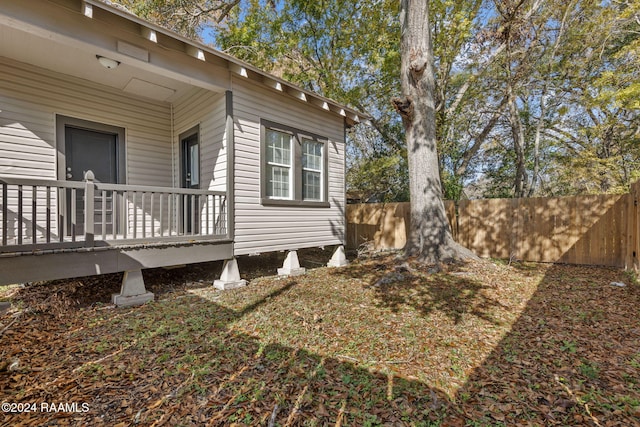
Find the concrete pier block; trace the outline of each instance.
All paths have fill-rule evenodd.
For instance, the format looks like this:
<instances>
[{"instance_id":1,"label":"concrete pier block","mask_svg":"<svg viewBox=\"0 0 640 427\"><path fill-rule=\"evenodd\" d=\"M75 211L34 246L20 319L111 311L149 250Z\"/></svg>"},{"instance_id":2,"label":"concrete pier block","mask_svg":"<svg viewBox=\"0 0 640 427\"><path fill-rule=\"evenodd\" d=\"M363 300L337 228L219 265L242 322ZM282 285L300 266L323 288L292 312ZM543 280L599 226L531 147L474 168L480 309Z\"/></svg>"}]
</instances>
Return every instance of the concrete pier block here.
<instances>
[{"instance_id":1,"label":"concrete pier block","mask_svg":"<svg viewBox=\"0 0 640 427\"><path fill-rule=\"evenodd\" d=\"M119 307L125 307L145 304L145 303L154 299L154 294L146 291L143 276L141 270L135 270L131 271L125 271L123 276L121 290L120 294L112 294L112 303Z\"/></svg>"}]
</instances>

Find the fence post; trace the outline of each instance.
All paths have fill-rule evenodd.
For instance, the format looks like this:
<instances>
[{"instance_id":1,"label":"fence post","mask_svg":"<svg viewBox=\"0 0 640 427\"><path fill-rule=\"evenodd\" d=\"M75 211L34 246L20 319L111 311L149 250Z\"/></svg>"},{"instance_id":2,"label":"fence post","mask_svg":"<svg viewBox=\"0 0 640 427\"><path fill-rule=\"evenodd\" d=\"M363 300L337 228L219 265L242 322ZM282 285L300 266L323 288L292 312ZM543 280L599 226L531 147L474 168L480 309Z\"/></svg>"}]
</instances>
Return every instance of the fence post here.
<instances>
[{"instance_id":1,"label":"fence post","mask_svg":"<svg viewBox=\"0 0 640 427\"><path fill-rule=\"evenodd\" d=\"M640 181L637 181L631 185L627 201L628 205L627 232L627 257L626 268L638 271L639 267L638 259L640 255L638 252L640 239L639 233L638 208L638 186L640 185Z\"/></svg>"},{"instance_id":2,"label":"fence post","mask_svg":"<svg viewBox=\"0 0 640 427\"><path fill-rule=\"evenodd\" d=\"M94 203L95 189L94 182L95 176L93 172L90 170L84 173L85 184L84 205L84 223L85 245L87 247L92 247L94 244Z\"/></svg>"}]
</instances>

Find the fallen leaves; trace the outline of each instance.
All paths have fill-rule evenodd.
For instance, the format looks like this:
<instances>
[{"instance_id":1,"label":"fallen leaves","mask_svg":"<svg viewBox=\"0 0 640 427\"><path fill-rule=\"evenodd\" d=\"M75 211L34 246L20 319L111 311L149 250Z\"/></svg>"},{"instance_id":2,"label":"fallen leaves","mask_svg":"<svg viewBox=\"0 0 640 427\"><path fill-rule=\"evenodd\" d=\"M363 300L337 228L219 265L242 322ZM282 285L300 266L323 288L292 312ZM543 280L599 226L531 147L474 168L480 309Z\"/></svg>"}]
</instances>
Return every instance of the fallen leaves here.
<instances>
[{"instance_id":1,"label":"fallen leaves","mask_svg":"<svg viewBox=\"0 0 640 427\"><path fill-rule=\"evenodd\" d=\"M289 279L262 276L246 288L221 293L206 285L218 266L196 266L191 269L148 272L148 282L160 299L143 307L116 310L98 302L119 286L117 275L33 285L12 291L13 308L0 316L1 339L0 400L15 402L85 402L90 405L87 413L4 413L0 425L291 425L387 425L391 426L540 425L635 426L640 414L640 287L633 284L623 287L610 286L611 281L630 283L624 272L611 269L527 264L497 265L486 262L467 264L436 273L412 261L398 267L392 257L358 261L343 269L312 269L307 275ZM21 318L12 324L17 306ZM268 261L257 270L268 271Z\"/></svg>"}]
</instances>

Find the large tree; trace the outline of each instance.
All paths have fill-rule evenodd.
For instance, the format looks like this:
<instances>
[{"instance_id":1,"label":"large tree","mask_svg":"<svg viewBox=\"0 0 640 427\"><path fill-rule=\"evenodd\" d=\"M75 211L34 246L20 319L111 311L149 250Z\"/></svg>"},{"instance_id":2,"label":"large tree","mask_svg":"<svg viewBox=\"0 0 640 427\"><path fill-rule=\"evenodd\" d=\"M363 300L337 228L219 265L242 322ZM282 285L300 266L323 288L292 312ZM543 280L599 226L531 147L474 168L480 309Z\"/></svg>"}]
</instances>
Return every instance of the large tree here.
<instances>
[{"instance_id":1,"label":"large tree","mask_svg":"<svg viewBox=\"0 0 640 427\"><path fill-rule=\"evenodd\" d=\"M400 115L405 129L409 174L411 221L405 256L416 256L421 261L435 263L469 258L474 256L471 252L453 240L442 198L442 192L439 168L436 135L435 77L433 65L433 52L429 19L429 2L425 0L402 0L400 13L401 31L401 84L402 96L393 98L392 102Z\"/></svg>"},{"instance_id":2,"label":"large tree","mask_svg":"<svg viewBox=\"0 0 640 427\"><path fill-rule=\"evenodd\" d=\"M129 11L176 32L190 38L199 39L202 31L212 23L220 24L240 2L240 0L115 0L115 2L125 6Z\"/></svg>"},{"instance_id":3,"label":"large tree","mask_svg":"<svg viewBox=\"0 0 640 427\"><path fill-rule=\"evenodd\" d=\"M430 0L428 10L432 35L435 88L436 144L442 190L445 198L549 196L586 193L623 192L640 176L639 110L640 76L638 64L640 0L599 1L592 0ZM217 47L295 83L368 113L373 126L356 126L348 135L348 188L366 199L372 195L386 201L408 201L408 157L415 155L406 147L403 122L388 99L400 91L399 2L395 0L327 0L312 2L301 0L112 0L124 4L132 11L195 38L216 43Z\"/></svg>"}]
</instances>

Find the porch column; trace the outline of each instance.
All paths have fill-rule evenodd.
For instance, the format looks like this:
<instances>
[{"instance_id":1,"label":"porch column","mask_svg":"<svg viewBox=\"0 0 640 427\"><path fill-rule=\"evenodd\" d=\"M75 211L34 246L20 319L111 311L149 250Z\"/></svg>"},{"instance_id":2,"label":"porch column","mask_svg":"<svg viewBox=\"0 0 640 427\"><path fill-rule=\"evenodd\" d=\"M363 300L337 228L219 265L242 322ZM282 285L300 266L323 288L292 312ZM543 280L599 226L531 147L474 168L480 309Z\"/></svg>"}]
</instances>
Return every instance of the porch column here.
<instances>
[{"instance_id":1,"label":"porch column","mask_svg":"<svg viewBox=\"0 0 640 427\"><path fill-rule=\"evenodd\" d=\"M336 249L332 257L326 266L331 267L341 267L345 266L349 264L345 254L344 247L341 245L336 248Z\"/></svg>"},{"instance_id":2,"label":"porch column","mask_svg":"<svg viewBox=\"0 0 640 427\"><path fill-rule=\"evenodd\" d=\"M90 169L84 173L85 188L84 203L84 226L85 246L90 247L94 246L94 206L95 186L94 185L95 175Z\"/></svg>"},{"instance_id":3,"label":"porch column","mask_svg":"<svg viewBox=\"0 0 640 427\"><path fill-rule=\"evenodd\" d=\"M232 258L224 261L223 270L220 279L214 281L214 286L216 289L223 290L233 289L241 287L246 286L247 281L240 278L238 266L236 258Z\"/></svg>"},{"instance_id":4,"label":"porch column","mask_svg":"<svg viewBox=\"0 0 640 427\"><path fill-rule=\"evenodd\" d=\"M285 276L296 276L305 274L306 269L301 267L300 266L297 254L295 250L289 252L284 260L283 267L277 270L278 275Z\"/></svg>"},{"instance_id":5,"label":"porch column","mask_svg":"<svg viewBox=\"0 0 640 427\"><path fill-rule=\"evenodd\" d=\"M135 270L131 271L125 271L122 281L122 285L120 294L112 294L112 303L119 307L124 307L141 305L154 299L154 294L146 291L144 281L141 270Z\"/></svg>"}]
</instances>

